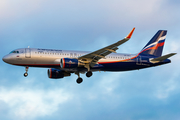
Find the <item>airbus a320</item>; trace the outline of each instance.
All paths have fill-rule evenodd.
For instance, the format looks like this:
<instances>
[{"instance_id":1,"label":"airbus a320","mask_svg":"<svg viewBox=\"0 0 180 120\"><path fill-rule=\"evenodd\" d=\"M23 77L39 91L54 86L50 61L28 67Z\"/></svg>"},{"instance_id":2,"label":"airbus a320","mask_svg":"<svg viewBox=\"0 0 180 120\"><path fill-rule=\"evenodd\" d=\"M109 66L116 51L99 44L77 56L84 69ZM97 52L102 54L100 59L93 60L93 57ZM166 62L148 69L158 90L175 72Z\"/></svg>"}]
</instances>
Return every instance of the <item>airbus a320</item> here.
<instances>
[{"instance_id":1,"label":"airbus a320","mask_svg":"<svg viewBox=\"0 0 180 120\"><path fill-rule=\"evenodd\" d=\"M62 50L51 49L29 48L23 48L14 50L7 55L3 57L3 61L9 64L20 66L24 66L26 71L23 76L28 77L28 67L41 67L48 68L48 77L54 79L61 78L69 76L74 72L78 77L76 81L79 85L83 80L79 75L86 73L86 77L91 77L95 71L122 71L137 70L145 68L157 66L172 62L168 58L176 54L177 53L172 53L162 56L163 47L164 45L167 32L166 30L159 30L145 46L138 54L126 54L116 53L116 51L120 45L128 41L131 37L135 29L134 27L129 34L123 39L117 42L106 47L100 49L93 52L76 51Z\"/></svg>"}]
</instances>

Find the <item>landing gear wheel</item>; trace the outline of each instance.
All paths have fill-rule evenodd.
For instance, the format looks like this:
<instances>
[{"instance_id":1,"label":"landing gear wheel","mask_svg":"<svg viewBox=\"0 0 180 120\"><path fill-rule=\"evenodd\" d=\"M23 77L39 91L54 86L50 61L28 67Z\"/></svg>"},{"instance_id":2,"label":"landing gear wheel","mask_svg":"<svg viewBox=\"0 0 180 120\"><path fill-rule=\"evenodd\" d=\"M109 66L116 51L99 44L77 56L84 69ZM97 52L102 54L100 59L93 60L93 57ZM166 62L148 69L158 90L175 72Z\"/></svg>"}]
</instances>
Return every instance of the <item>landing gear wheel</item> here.
<instances>
[{"instance_id":1,"label":"landing gear wheel","mask_svg":"<svg viewBox=\"0 0 180 120\"><path fill-rule=\"evenodd\" d=\"M27 74L29 67L25 67L25 71L27 72L24 73L24 77L27 77L28 76L28 72Z\"/></svg>"},{"instance_id":2,"label":"landing gear wheel","mask_svg":"<svg viewBox=\"0 0 180 120\"><path fill-rule=\"evenodd\" d=\"M28 75L28 73L24 73L24 77L27 77Z\"/></svg>"},{"instance_id":3,"label":"landing gear wheel","mask_svg":"<svg viewBox=\"0 0 180 120\"><path fill-rule=\"evenodd\" d=\"M75 81L79 84L82 83L83 79L80 77Z\"/></svg>"},{"instance_id":4,"label":"landing gear wheel","mask_svg":"<svg viewBox=\"0 0 180 120\"><path fill-rule=\"evenodd\" d=\"M86 74L87 77L91 77L93 73L90 71L89 70Z\"/></svg>"}]
</instances>

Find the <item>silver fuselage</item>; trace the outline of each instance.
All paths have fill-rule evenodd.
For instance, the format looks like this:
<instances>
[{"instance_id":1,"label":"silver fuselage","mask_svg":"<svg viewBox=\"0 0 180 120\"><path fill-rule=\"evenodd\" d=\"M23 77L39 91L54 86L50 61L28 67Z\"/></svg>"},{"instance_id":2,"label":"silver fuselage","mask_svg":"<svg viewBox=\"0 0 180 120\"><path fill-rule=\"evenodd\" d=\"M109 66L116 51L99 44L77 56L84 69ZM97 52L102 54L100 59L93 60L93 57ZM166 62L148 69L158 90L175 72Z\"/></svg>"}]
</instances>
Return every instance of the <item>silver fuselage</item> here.
<instances>
[{"instance_id":1,"label":"silver fuselage","mask_svg":"<svg viewBox=\"0 0 180 120\"><path fill-rule=\"evenodd\" d=\"M91 52L76 51L64 50L46 49L28 48L20 48L22 49L18 49L14 50L19 52L17 53L11 53L3 57L3 61L10 64L15 65L22 66L35 67L39 67L56 68L60 67L60 59L63 58L76 58ZM131 58L137 55L133 54L135 55L129 54L125 54L113 53L106 56L106 57L99 60L98 63L109 62L117 61Z\"/></svg>"}]
</instances>

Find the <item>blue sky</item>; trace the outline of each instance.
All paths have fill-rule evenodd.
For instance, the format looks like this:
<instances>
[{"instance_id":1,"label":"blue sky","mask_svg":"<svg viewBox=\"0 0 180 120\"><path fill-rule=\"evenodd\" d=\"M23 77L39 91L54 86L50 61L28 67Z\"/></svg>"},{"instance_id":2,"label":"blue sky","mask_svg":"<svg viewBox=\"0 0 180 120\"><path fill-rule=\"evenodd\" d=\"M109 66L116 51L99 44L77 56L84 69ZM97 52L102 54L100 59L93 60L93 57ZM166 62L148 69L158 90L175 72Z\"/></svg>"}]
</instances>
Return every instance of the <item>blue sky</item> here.
<instances>
[{"instance_id":1,"label":"blue sky","mask_svg":"<svg viewBox=\"0 0 180 120\"><path fill-rule=\"evenodd\" d=\"M52 80L47 77L47 68L30 68L28 77L24 79L23 74L26 68L9 65L0 60L0 119L5 120L60 120L72 120L76 119L91 120L93 119L114 120L124 119L129 120L167 120L171 119L180 120L180 72L179 68L180 54L171 57L172 63L166 65L140 70L124 72L97 72L90 78L86 78L84 74L81 78L85 79L81 85L76 84L77 75L73 75L69 77L57 80ZM180 50L180 38L179 34L180 22L179 8L180 2L176 0L153 0L149 1L139 0L135 1L131 0L113 0L109 1L97 0L86 1L82 0L66 0L68 1L56 0L52 1L48 0L18 0L14 1L8 0L0 0L0 43L1 49L0 54L1 58L13 50L19 48L24 48L29 46L33 48L49 48L71 50L78 50L93 51L113 43L125 37L133 27L137 27L130 41L120 46L118 52L123 53L138 53L151 38L159 29L168 30L165 44L163 54L174 52L179 54Z\"/></svg>"}]
</instances>

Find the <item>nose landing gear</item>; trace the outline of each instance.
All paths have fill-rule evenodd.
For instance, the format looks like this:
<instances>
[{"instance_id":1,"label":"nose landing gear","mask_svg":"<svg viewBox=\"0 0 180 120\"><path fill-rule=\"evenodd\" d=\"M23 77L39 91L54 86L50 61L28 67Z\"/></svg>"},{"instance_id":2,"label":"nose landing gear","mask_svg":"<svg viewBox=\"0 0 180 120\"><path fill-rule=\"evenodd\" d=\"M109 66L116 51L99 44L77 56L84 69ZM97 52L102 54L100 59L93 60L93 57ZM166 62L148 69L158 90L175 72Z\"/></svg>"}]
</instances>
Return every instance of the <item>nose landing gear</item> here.
<instances>
[{"instance_id":1,"label":"nose landing gear","mask_svg":"<svg viewBox=\"0 0 180 120\"><path fill-rule=\"evenodd\" d=\"M27 71L28 73L28 68L30 67L25 67L25 71L27 72L24 73L24 77L27 77L28 75Z\"/></svg>"}]
</instances>

